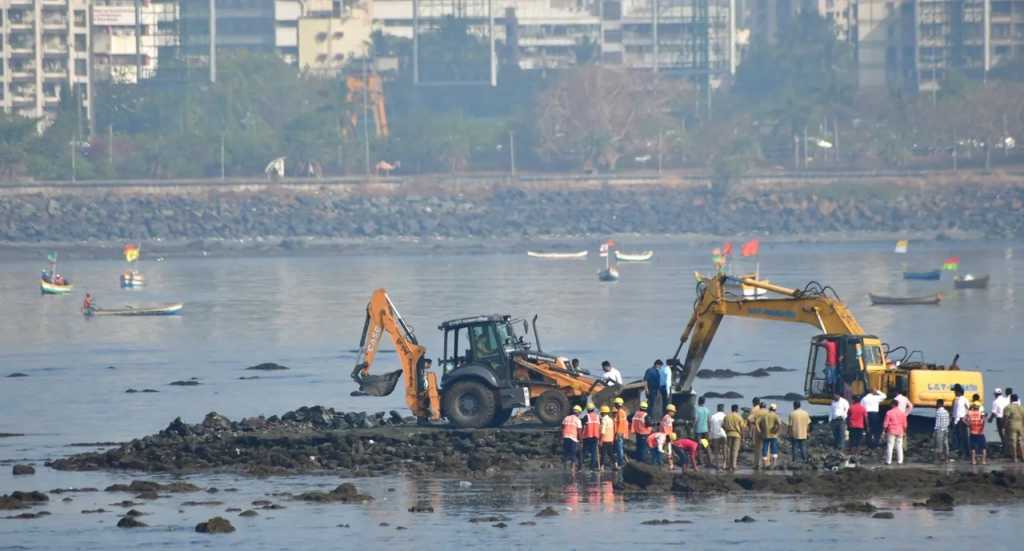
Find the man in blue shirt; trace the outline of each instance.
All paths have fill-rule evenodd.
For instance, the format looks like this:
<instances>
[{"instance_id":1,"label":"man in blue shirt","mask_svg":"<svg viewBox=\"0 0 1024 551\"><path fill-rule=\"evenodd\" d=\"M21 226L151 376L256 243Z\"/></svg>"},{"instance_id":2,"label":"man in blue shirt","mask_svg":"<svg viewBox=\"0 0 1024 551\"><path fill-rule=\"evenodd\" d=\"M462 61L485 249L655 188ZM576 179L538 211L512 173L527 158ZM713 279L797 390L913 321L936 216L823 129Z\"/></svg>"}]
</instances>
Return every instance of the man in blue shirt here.
<instances>
[{"instance_id":1,"label":"man in blue shirt","mask_svg":"<svg viewBox=\"0 0 1024 551\"><path fill-rule=\"evenodd\" d=\"M661 364L659 367L659 372L660 376L659 380L660 386L659 390L661 395L661 402L664 408L670 403L671 387L672 374L671 367L666 364Z\"/></svg>"},{"instance_id":2,"label":"man in blue shirt","mask_svg":"<svg viewBox=\"0 0 1024 551\"><path fill-rule=\"evenodd\" d=\"M644 381L646 388L647 401L649 402L650 406L649 414L652 419L659 419L661 415L661 411L665 404L661 399L661 368L663 365L662 359L657 359L652 366L645 371L644 376Z\"/></svg>"},{"instance_id":3,"label":"man in blue shirt","mask_svg":"<svg viewBox=\"0 0 1024 551\"><path fill-rule=\"evenodd\" d=\"M695 412L695 423L694 428L696 437L695 440L699 443L705 440L709 439L709 425L710 411L705 405L706 400L703 396L698 399L698 406ZM698 446L698 455L702 464L711 465L709 450L702 446Z\"/></svg>"}]
</instances>

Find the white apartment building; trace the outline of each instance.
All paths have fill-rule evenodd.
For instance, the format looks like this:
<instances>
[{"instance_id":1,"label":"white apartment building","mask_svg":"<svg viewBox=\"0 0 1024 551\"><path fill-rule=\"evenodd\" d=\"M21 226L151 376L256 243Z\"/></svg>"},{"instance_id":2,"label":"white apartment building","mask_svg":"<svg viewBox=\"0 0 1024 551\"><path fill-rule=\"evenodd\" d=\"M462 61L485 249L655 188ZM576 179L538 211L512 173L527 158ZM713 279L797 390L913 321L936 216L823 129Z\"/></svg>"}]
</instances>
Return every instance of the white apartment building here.
<instances>
[{"instance_id":1,"label":"white apartment building","mask_svg":"<svg viewBox=\"0 0 1024 551\"><path fill-rule=\"evenodd\" d=\"M178 0L93 0L91 9L92 49L92 75L95 80L110 80L123 83L137 83L140 79L151 78L156 74L160 49L177 45Z\"/></svg>"}]
</instances>

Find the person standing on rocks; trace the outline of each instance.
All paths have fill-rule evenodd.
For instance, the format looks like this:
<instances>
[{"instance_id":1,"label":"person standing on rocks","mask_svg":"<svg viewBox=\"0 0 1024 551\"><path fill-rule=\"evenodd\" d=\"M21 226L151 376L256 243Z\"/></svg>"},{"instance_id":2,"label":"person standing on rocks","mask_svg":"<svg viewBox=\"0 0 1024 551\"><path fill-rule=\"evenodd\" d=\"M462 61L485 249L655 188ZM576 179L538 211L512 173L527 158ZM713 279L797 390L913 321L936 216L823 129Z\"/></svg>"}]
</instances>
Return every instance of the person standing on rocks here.
<instances>
[{"instance_id":1,"label":"person standing on rocks","mask_svg":"<svg viewBox=\"0 0 1024 551\"><path fill-rule=\"evenodd\" d=\"M615 456L614 444L615 438L614 421L611 415L611 409L605 405L600 408L601 417L600 426L601 465L609 465L617 468Z\"/></svg>"},{"instance_id":2,"label":"person standing on rocks","mask_svg":"<svg viewBox=\"0 0 1024 551\"><path fill-rule=\"evenodd\" d=\"M703 440L707 440L709 436L709 425L710 413L709 409L705 406L706 400L703 396L698 398L698 406L695 411L695 417L694 430L697 441ZM710 453L708 448L699 447L700 463L710 464Z\"/></svg>"},{"instance_id":3,"label":"person standing on rocks","mask_svg":"<svg viewBox=\"0 0 1024 551\"><path fill-rule=\"evenodd\" d=\"M907 428L907 415L900 407L891 407L887 412L883 423L883 427L886 437L886 458L885 465L891 465L893 453L895 449L898 464L903 464L904 454L903 442Z\"/></svg>"},{"instance_id":4,"label":"person standing on rocks","mask_svg":"<svg viewBox=\"0 0 1024 551\"><path fill-rule=\"evenodd\" d=\"M661 404L666 408L670 405L670 401L672 380L672 371L670 366L666 364L659 365L659 392L661 399Z\"/></svg>"},{"instance_id":5,"label":"person standing on rocks","mask_svg":"<svg viewBox=\"0 0 1024 551\"><path fill-rule=\"evenodd\" d=\"M801 401L793 401L793 410L789 416L789 429L792 457L792 461L795 462L799 459L803 463L807 463L807 457L806 444L811 428L811 420L809 414L801 408Z\"/></svg>"},{"instance_id":6,"label":"person standing on rocks","mask_svg":"<svg viewBox=\"0 0 1024 551\"><path fill-rule=\"evenodd\" d=\"M1021 459L1024 458L1024 427L1024 409L1019 402L1019 398L1017 394L1010 394L1010 404L1005 407L1003 415L1006 437L1006 445L1009 446L1009 454L1015 464ZM1010 389L1007 389L1008 394Z\"/></svg>"},{"instance_id":7,"label":"person standing on rocks","mask_svg":"<svg viewBox=\"0 0 1024 551\"><path fill-rule=\"evenodd\" d=\"M726 416L724 404L718 404L716 408L716 412L710 416L709 421L710 451L712 458L712 462L718 470L724 470L726 467L727 435L723 426Z\"/></svg>"},{"instance_id":8,"label":"person standing on rocks","mask_svg":"<svg viewBox=\"0 0 1024 551\"><path fill-rule=\"evenodd\" d=\"M647 410L649 406L647 401L641 401L639 405L639 410L634 413L631 422L631 430L635 437L636 444L635 459L639 462L645 462L647 454L647 437L651 434L652 430L647 421L648 414Z\"/></svg>"},{"instance_id":9,"label":"person standing on rocks","mask_svg":"<svg viewBox=\"0 0 1024 551\"><path fill-rule=\"evenodd\" d=\"M571 413L564 418L562 422L563 456L562 455L563 468L568 467L574 474L578 465L578 451L579 439L582 429L582 422L579 416L583 409L578 405L575 405Z\"/></svg>"},{"instance_id":10,"label":"person standing on rocks","mask_svg":"<svg viewBox=\"0 0 1024 551\"><path fill-rule=\"evenodd\" d=\"M846 439L846 421L849 409L849 402L838 393L834 393L830 407L829 420L833 435L833 445L836 450L843 451Z\"/></svg>"},{"instance_id":11,"label":"person standing on rocks","mask_svg":"<svg viewBox=\"0 0 1024 551\"><path fill-rule=\"evenodd\" d=\"M630 424L628 417L628 413L625 407L623 398L617 397L613 400L614 408L614 414L613 418L614 424L614 444L616 465L620 468L624 466L626 461L624 443L630 436L629 432Z\"/></svg>"},{"instance_id":12,"label":"person standing on rocks","mask_svg":"<svg viewBox=\"0 0 1024 551\"><path fill-rule=\"evenodd\" d=\"M1007 446L1004 431L1005 424L1003 419L1005 407L1010 404L1010 399L1008 395L1003 393L1001 388L994 389L994 397L992 402L991 411L988 417L988 423L995 421L998 435L1000 439L1003 451L1007 450Z\"/></svg>"},{"instance_id":13,"label":"person standing on rocks","mask_svg":"<svg viewBox=\"0 0 1024 551\"><path fill-rule=\"evenodd\" d=\"M587 403L587 412L584 418L582 434L583 436L583 448L584 460L589 457L590 467L593 471L599 469L599 453L598 444L600 436L600 429L601 421L595 405L592 403Z\"/></svg>"},{"instance_id":14,"label":"person standing on rocks","mask_svg":"<svg viewBox=\"0 0 1024 551\"><path fill-rule=\"evenodd\" d=\"M968 431L966 423L966 416L969 409L969 405L963 387L959 384L955 384L954 389L955 398L952 407L953 439L953 445L959 453L962 459L967 459L969 452L969 444Z\"/></svg>"},{"instance_id":15,"label":"person standing on rocks","mask_svg":"<svg viewBox=\"0 0 1024 551\"><path fill-rule=\"evenodd\" d=\"M760 399L756 397L752 399L752 406L747 418L746 425L751 441L752 465L755 470L759 470L762 463L762 450L763 440L758 423L758 421L765 412L762 406Z\"/></svg>"},{"instance_id":16,"label":"person standing on rocks","mask_svg":"<svg viewBox=\"0 0 1024 551\"><path fill-rule=\"evenodd\" d=\"M950 419L949 413L945 409L945 404L944 400L940 398L936 402L934 430L934 446L936 462L942 464L950 461L949 435Z\"/></svg>"},{"instance_id":17,"label":"person standing on rocks","mask_svg":"<svg viewBox=\"0 0 1024 551\"><path fill-rule=\"evenodd\" d=\"M762 436L761 459L763 467L766 469L774 467L777 463L779 451L778 438L781 428L781 420L777 413L777 405L773 403L768 406L768 411L760 416L757 422L758 432Z\"/></svg>"},{"instance_id":18,"label":"person standing on rocks","mask_svg":"<svg viewBox=\"0 0 1024 551\"><path fill-rule=\"evenodd\" d=\"M723 430L726 432L728 460L728 469L732 471L736 471L738 467L738 460L742 444L742 436L746 426L746 422L740 414L738 404L732 404L730 412L723 421Z\"/></svg>"},{"instance_id":19,"label":"person standing on rocks","mask_svg":"<svg viewBox=\"0 0 1024 551\"><path fill-rule=\"evenodd\" d=\"M966 417L969 434L969 442L971 453L971 464L976 466L978 454L981 456L981 465L987 465L987 442L984 434L985 422L985 418L980 405L975 403L971 405Z\"/></svg>"},{"instance_id":20,"label":"person standing on rocks","mask_svg":"<svg viewBox=\"0 0 1024 551\"><path fill-rule=\"evenodd\" d=\"M862 397L860 401L867 413L869 434L868 443L872 449L876 448L880 445L882 432L882 417L880 411L880 406L885 397L884 393L876 389L872 389Z\"/></svg>"},{"instance_id":21,"label":"person standing on rocks","mask_svg":"<svg viewBox=\"0 0 1024 551\"><path fill-rule=\"evenodd\" d=\"M674 415L676 412L676 408L674 404L668 404L665 410L666 412L661 419L659 426L659 431L666 434L674 433Z\"/></svg>"},{"instance_id":22,"label":"person standing on rocks","mask_svg":"<svg viewBox=\"0 0 1024 551\"><path fill-rule=\"evenodd\" d=\"M661 400L660 390L659 392L661 375L660 371L663 364L662 359L656 359L653 365L645 371L643 379L645 383L646 397L651 409L650 413L656 420L660 415L664 404Z\"/></svg>"},{"instance_id":23,"label":"person standing on rocks","mask_svg":"<svg viewBox=\"0 0 1024 551\"><path fill-rule=\"evenodd\" d=\"M847 421L850 437L850 443L849 447L851 452L857 452L862 444L867 422L867 412L865 406L861 403L859 395L853 401L849 408Z\"/></svg>"},{"instance_id":24,"label":"person standing on rocks","mask_svg":"<svg viewBox=\"0 0 1024 551\"><path fill-rule=\"evenodd\" d=\"M618 369L613 367L609 361L604 360L601 365L603 373L602 383L606 386L621 386L623 382L621 373Z\"/></svg>"}]
</instances>

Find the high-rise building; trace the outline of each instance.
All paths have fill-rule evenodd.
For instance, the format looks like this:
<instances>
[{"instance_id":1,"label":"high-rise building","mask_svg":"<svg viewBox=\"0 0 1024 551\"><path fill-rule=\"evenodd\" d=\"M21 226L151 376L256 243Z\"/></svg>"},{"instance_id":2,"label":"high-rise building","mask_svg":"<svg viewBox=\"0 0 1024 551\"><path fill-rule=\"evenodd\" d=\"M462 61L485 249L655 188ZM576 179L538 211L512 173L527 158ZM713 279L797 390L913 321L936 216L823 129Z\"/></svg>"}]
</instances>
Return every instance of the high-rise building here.
<instances>
[{"instance_id":1,"label":"high-rise building","mask_svg":"<svg viewBox=\"0 0 1024 551\"><path fill-rule=\"evenodd\" d=\"M178 0L93 0L91 14L93 79L137 84L141 79L151 78L156 74L160 50L177 45Z\"/></svg>"},{"instance_id":2,"label":"high-rise building","mask_svg":"<svg viewBox=\"0 0 1024 551\"><path fill-rule=\"evenodd\" d=\"M88 119L91 104L90 73L90 23L88 15L89 0L0 0L0 43L3 53L0 63L0 104L5 112L42 120L52 120L60 106L61 96L78 101L84 117Z\"/></svg>"}]
</instances>

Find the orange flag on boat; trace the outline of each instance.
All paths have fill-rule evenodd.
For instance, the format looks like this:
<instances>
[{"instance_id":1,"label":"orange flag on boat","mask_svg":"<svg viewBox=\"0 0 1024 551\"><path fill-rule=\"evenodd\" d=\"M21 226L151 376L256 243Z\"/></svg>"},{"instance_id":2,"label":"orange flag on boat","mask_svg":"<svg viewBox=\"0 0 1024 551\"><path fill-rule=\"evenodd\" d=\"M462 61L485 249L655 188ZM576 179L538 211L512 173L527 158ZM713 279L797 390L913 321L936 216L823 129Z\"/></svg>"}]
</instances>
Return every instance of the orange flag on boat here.
<instances>
[{"instance_id":1,"label":"orange flag on boat","mask_svg":"<svg viewBox=\"0 0 1024 551\"><path fill-rule=\"evenodd\" d=\"M126 244L123 248L123 252L126 262L133 262L137 260L139 256L140 249L138 245L130 244Z\"/></svg>"},{"instance_id":2,"label":"orange flag on boat","mask_svg":"<svg viewBox=\"0 0 1024 551\"><path fill-rule=\"evenodd\" d=\"M600 249L600 257L604 257L608 256L610 249L614 247L615 244L613 240L609 240L601 244Z\"/></svg>"},{"instance_id":3,"label":"orange flag on boat","mask_svg":"<svg viewBox=\"0 0 1024 551\"><path fill-rule=\"evenodd\" d=\"M723 246L721 250L722 255L727 257L731 255L733 251L733 244L730 242L726 242Z\"/></svg>"},{"instance_id":4,"label":"orange flag on boat","mask_svg":"<svg viewBox=\"0 0 1024 551\"><path fill-rule=\"evenodd\" d=\"M753 239L745 243L744 243L741 249L741 256L746 257L753 256L757 256L759 252L759 239Z\"/></svg>"}]
</instances>

